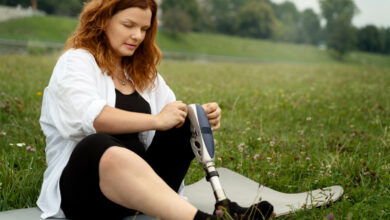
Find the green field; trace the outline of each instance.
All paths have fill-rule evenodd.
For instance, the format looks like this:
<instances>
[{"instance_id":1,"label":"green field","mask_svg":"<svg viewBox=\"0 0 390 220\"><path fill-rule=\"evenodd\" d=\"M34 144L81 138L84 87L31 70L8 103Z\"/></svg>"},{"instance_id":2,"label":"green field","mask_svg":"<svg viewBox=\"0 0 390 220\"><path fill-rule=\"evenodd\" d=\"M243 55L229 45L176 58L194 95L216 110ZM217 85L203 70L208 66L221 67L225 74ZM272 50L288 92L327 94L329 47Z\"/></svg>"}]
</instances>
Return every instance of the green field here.
<instances>
[{"instance_id":1,"label":"green field","mask_svg":"<svg viewBox=\"0 0 390 220\"><path fill-rule=\"evenodd\" d=\"M200 34L183 35L177 40L170 39L166 34L159 34L159 40L163 50L249 58L242 62L219 62L204 60L196 62L173 60L164 60L159 70L178 98L188 104L215 101L219 103L223 111L222 128L213 134L216 140L216 165L227 167L276 190L291 193L333 185L342 185L345 191L344 196L332 206L297 213L280 219L327 219L328 213L333 213L336 219L390 219L390 213L390 57L358 53L350 54L346 63L339 63L330 59L325 52L309 46L301 46L220 36ZM48 82L58 55L0 55L0 211L34 206L39 192L45 165L44 137L38 123L43 90ZM204 176L202 168L194 161L185 182L190 184ZM57 41L53 39L38 37L46 41ZM0 31L0 38L4 36L4 31Z\"/></svg>"},{"instance_id":2,"label":"green field","mask_svg":"<svg viewBox=\"0 0 390 220\"><path fill-rule=\"evenodd\" d=\"M48 41L53 42L64 43L68 37L73 31L77 25L77 20L73 18L58 17L52 16L36 16L32 17L10 20L6 22L0 22L0 38L6 39L23 40Z\"/></svg>"},{"instance_id":3,"label":"green field","mask_svg":"<svg viewBox=\"0 0 390 220\"><path fill-rule=\"evenodd\" d=\"M346 191L342 199L331 207L297 213L294 218L316 219L326 217L331 211L337 217L356 219L365 218L390 218L389 198L390 164L389 148L390 142L389 124L390 118L390 69L357 65L291 64L265 63L203 63L176 61L165 61L159 69L180 100L189 103L219 102L223 110L222 128L216 134L217 165L229 168L277 190L287 192L298 192L331 185L342 185ZM41 92L47 83L56 58L43 56L14 56L1 56L0 73L0 123L0 210L4 210L34 206L38 194L45 165L44 146L44 138L40 130L38 122L41 100ZM186 180L188 184L195 181L203 176L203 172L198 164L194 163ZM27 151L26 146L36 148L35 152ZM26 145L18 147L18 142ZM252 159L258 153L258 158Z\"/></svg>"}]
</instances>

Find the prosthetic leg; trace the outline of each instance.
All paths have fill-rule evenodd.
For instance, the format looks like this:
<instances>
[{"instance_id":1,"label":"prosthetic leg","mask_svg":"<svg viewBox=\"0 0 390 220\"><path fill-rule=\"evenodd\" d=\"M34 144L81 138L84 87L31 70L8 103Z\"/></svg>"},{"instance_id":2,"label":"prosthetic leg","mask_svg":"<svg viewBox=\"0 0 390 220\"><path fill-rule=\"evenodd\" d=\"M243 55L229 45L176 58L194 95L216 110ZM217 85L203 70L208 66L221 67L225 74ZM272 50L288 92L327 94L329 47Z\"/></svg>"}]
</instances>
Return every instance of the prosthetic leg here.
<instances>
[{"instance_id":1,"label":"prosthetic leg","mask_svg":"<svg viewBox=\"0 0 390 220\"><path fill-rule=\"evenodd\" d=\"M203 167L206 172L206 178L213 188L215 199L216 197L215 213L222 207L229 211L229 214L236 219L267 219L273 214L273 207L270 203L263 201L248 208L240 207L237 203L229 201L224 191L220 182L218 173L215 167L214 159L215 157L215 149L211 126L210 125L206 114L201 105L197 104L192 104L188 106L188 116L191 123L190 127L192 135L190 142L194 153L196 157Z\"/></svg>"},{"instance_id":2,"label":"prosthetic leg","mask_svg":"<svg viewBox=\"0 0 390 220\"><path fill-rule=\"evenodd\" d=\"M227 199L226 195L223 189L219 180L219 176L214 164L215 150L214 141L211 127L208 120L207 116L203 109L201 105L197 104L192 104L188 106L188 116L191 123L191 131L192 135L191 140L191 145L194 153L199 162L201 163L206 172L206 179L210 182L214 192L215 197L217 202Z\"/></svg>"}]
</instances>

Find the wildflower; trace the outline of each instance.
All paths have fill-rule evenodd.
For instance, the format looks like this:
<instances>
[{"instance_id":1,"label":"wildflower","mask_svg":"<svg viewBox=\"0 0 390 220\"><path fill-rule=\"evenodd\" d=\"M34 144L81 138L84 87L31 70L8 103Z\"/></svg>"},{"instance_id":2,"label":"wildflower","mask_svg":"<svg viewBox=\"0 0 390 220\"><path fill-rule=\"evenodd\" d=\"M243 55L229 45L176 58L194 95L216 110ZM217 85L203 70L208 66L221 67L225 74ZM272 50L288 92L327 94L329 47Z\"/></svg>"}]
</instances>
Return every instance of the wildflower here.
<instances>
[{"instance_id":1,"label":"wildflower","mask_svg":"<svg viewBox=\"0 0 390 220\"><path fill-rule=\"evenodd\" d=\"M219 209L218 208L215 212L216 215L222 218L223 216L223 211Z\"/></svg>"},{"instance_id":2,"label":"wildflower","mask_svg":"<svg viewBox=\"0 0 390 220\"><path fill-rule=\"evenodd\" d=\"M274 141L270 141L270 145L272 148L275 144L275 142Z\"/></svg>"},{"instance_id":3,"label":"wildflower","mask_svg":"<svg viewBox=\"0 0 390 220\"><path fill-rule=\"evenodd\" d=\"M14 146L14 144L12 143L8 144L11 146Z\"/></svg>"},{"instance_id":4,"label":"wildflower","mask_svg":"<svg viewBox=\"0 0 390 220\"><path fill-rule=\"evenodd\" d=\"M243 150L244 143L240 143L237 147L241 153Z\"/></svg>"},{"instance_id":5,"label":"wildflower","mask_svg":"<svg viewBox=\"0 0 390 220\"><path fill-rule=\"evenodd\" d=\"M307 121L311 121L313 119L311 117L307 117L306 119Z\"/></svg>"},{"instance_id":6,"label":"wildflower","mask_svg":"<svg viewBox=\"0 0 390 220\"><path fill-rule=\"evenodd\" d=\"M259 156L259 154L255 154L253 157L253 159L257 159Z\"/></svg>"},{"instance_id":7,"label":"wildflower","mask_svg":"<svg viewBox=\"0 0 390 220\"><path fill-rule=\"evenodd\" d=\"M312 159L310 157L306 157L306 161L310 161Z\"/></svg>"},{"instance_id":8,"label":"wildflower","mask_svg":"<svg viewBox=\"0 0 390 220\"><path fill-rule=\"evenodd\" d=\"M6 136L6 132L2 131L1 133L0 131L0 135Z\"/></svg>"},{"instance_id":9,"label":"wildflower","mask_svg":"<svg viewBox=\"0 0 390 220\"><path fill-rule=\"evenodd\" d=\"M324 134L322 133L321 132L320 137L324 137Z\"/></svg>"},{"instance_id":10,"label":"wildflower","mask_svg":"<svg viewBox=\"0 0 390 220\"><path fill-rule=\"evenodd\" d=\"M30 146L27 146L26 149L27 151L34 152L36 151L36 149Z\"/></svg>"},{"instance_id":11,"label":"wildflower","mask_svg":"<svg viewBox=\"0 0 390 220\"><path fill-rule=\"evenodd\" d=\"M239 163L237 164L237 168L239 168L243 166L241 165L243 164Z\"/></svg>"},{"instance_id":12,"label":"wildflower","mask_svg":"<svg viewBox=\"0 0 390 220\"><path fill-rule=\"evenodd\" d=\"M18 147L22 147L26 145L25 143L17 143L16 146Z\"/></svg>"},{"instance_id":13,"label":"wildflower","mask_svg":"<svg viewBox=\"0 0 390 220\"><path fill-rule=\"evenodd\" d=\"M334 216L333 213L329 213L327 217L328 217L328 220L334 220Z\"/></svg>"},{"instance_id":14,"label":"wildflower","mask_svg":"<svg viewBox=\"0 0 390 220\"><path fill-rule=\"evenodd\" d=\"M39 92L36 92L37 97L38 96L42 96L43 93L41 91L37 91Z\"/></svg>"},{"instance_id":15,"label":"wildflower","mask_svg":"<svg viewBox=\"0 0 390 220\"><path fill-rule=\"evenodd\" d=\"M260 137L258 137L257 140L260 141L263 139Z\"/></svg>"},{"instance_id":16,"label":"wildflower","mask_svg":"<svg viewBox=\"0 0 390 220\"><path fill-rule=\"evenodd\" d=\"M304 133L304 131L302 130L301 131L300 129L299 134L301 137Z\"/></svg>"}]
</instances>

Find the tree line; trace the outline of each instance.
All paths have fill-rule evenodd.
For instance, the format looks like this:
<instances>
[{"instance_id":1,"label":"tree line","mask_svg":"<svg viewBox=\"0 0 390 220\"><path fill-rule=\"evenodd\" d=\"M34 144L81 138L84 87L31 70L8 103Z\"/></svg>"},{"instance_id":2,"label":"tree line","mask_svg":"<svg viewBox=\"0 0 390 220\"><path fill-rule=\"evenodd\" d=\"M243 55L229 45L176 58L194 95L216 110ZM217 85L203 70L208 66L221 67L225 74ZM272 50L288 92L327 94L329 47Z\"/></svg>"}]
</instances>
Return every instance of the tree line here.
<instances>
[{"instance_id":1,"label":"tree line","mask_svg":"<svg viewBox=\"0 0 390 220\"><path fill-rule=\"evenodd\" d=\"M23 7L31 7L35 4L37 5L37 9L45 12L48 14L64 16L78 16L82 8L83 4L86 0L0 0L0 5L15 6L19 5Z\"/></svg>"},{"instance_id":2,"label":"tree line","mask_svg":"<svg viewBox=\"0 0 390 220\"><path fill-rule=\"evenodd\" d=\"M321 10L321 14L317 14L311 9L307 9L301 12L297 10L296 6L290 0L279 4L274 3L269 0L163 0L160 6L162 15L162 28L174 36L182 32L207 32L278 41L316 45L323 44L337 52L339 59L350 50L358 50L377 53L390 54L390 28L380 28L373 25L357 28L352 25L352 19L360 11L352 0L319 0ZM69 16L76 16L80 13L83 3L87 0L68 0L64 1L52 0L0 0L0 4L13 6L20 5L26 8L37 1L38 9L50 14ZM326 21L326 25L321 25L322 17Z\"/></svg>"},{"instance_id":3,"label":"tree line","mask_svg":"<svg viewBox=\"0 0 390 220\"><path fill-rule=\"evenodd\" d=\"M362 51L386 54L390 54L390 27L384 28L379 28L373 25L357 28L352 25L352 19L360 12L352 0L319 0L321 10L321 14L317 14L311 9L307 9L301 12L297 10L296 6L290 0L279 4L274 3L269 0L163 0L161 7L163 10L162 22L165 29L173 34L180 32L196 31L197 32L210 32L247 37L297 43L311 44L315 45L324 44L335 51L337 58L342 59L345 54L351 50L358 50ZM322 18L326 21L326 25L321 25Z\"/></svg>"}]
</instances>

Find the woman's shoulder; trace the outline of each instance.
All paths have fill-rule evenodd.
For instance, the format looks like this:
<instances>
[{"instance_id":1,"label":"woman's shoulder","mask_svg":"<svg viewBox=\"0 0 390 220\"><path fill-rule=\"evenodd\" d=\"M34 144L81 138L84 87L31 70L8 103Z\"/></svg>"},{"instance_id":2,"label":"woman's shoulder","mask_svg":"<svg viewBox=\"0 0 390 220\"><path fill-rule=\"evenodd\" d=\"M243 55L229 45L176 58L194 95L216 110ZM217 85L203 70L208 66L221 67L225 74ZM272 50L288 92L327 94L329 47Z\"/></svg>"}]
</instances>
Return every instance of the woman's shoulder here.
<instances>
[{"instance_id":1,"label":"woman's shoulder","mask_svg":"<svg viewBox=\"0 0 390 220\"><path fill-rule=\"evenodd\" d=\"M87 60L91 60L95 61L95 59L92 53L91 53L87 50L82 48L78 48L76 49L72 48L67 50L60 56L60 59L71 59L73 58Z\"/></svg>"},{"instance_id":2,"label":"woman's shoulder","mask_svg":"<svg viewBox=\"0 0 390 220\"><path fill-rule=\"evenodd\" d=\"M157 72L157 77L155 78L154 85L152 90L153 92L162 93L166 93L164 92L169 91L171 90L167 83L164 79L163 76L158 73Z\"/></svg>"},{"instance_id":3,"label":"woman's shoulder","mask_svg":"<svg viewBox=\"0 0 390 220\"><path fill-rule=\"evenodd\" d=\"M60 56L57 62L56 66L58 66L67 69L71 69L90 70L96 70L94 71L100 70L93 54L88 51L89 50L83 49L68 49Z\"/></svg>"},{"instance_id":4,"label":"woman's shoulder","mask_svg":"<svg viewBox=\"0 0 390 220\"><path fill-rule=\"evenodd\" d=\"M151 90L153 90L161 88L164 88L166 85L166 83L164 79L160 74L161 73L157 73L157 74L151 87L151 88L155 88Z\"/></svg>"},{"instance_id":5,"label":"woman's shoulder","mask_svg":"<svg viewBox=\"0 0 390 220\"><path fill-rule=\"evenodd\" d=\"M84 49L69 49L63 53L58 59L53 71L52 78L60 81L71 78L71 76L75 76L77 78L83 76L91 76L95 77L96 75L101 73L101 70L97 64L93 55L88 51Z\"/></svg>"}]
</instances>

